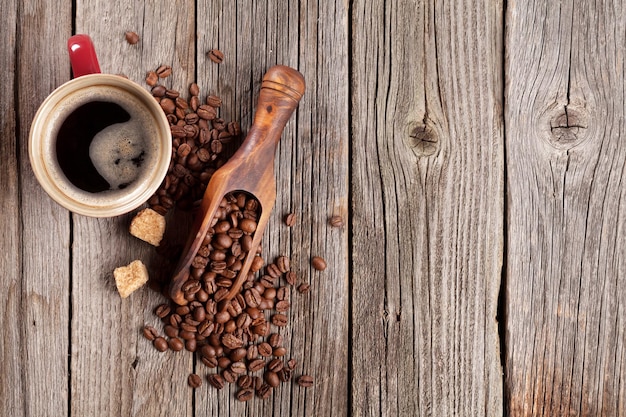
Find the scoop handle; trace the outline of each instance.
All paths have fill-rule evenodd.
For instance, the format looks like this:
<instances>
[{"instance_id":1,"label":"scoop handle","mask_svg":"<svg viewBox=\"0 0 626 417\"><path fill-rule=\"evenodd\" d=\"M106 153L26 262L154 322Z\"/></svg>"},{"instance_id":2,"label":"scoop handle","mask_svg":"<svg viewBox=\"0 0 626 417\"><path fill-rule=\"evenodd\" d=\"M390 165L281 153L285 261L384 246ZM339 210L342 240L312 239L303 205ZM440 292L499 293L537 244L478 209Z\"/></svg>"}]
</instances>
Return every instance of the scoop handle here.
<instances>
[{"instance_id":1,"label":"scoop handle","mask_svg":"<svg viewBox=\"0 0 626 417\"><path fill-rule=\"evenodd\" d=\"M305 83L303 75L292 67L278 65L270 68L263 77L255 114L253 124L239 151L243 154L248 154L257 148L262 147L276 145L284 127L296 108L305 91Z\"/></svg>"}]
</instances>

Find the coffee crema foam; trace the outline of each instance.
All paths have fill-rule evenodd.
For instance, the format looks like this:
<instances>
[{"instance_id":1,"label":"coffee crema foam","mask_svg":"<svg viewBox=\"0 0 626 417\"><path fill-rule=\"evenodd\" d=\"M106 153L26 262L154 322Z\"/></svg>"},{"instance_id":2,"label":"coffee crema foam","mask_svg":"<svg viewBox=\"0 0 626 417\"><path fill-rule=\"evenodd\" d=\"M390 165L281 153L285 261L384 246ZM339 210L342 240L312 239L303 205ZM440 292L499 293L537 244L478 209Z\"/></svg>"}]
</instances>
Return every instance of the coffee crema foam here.
<instances>
[{"instance_id":1,"label":"coffee crema foam","mask_svg":"<svg viewBox=\"0 0 626 417\"><path fill-rule=\"evenodd\" d=\"M94 137L89 148L89 156L97 171L109 184L111 189L123 189L136 180L141 173L144 160L149 156L146 151L147 147L141 124L135 120L131 119L127 122L114 124L105 128Z\"/></svg>"}]
</instances>

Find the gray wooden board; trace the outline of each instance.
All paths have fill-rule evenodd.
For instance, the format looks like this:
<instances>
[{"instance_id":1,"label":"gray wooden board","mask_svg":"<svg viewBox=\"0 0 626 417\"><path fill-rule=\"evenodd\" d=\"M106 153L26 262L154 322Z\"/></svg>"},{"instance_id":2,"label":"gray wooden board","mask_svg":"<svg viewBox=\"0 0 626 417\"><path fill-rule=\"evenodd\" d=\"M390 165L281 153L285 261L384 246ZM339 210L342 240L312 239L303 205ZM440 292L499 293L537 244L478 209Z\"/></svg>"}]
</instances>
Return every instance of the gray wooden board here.
<instances>
[{"instance_id":1,"label":"gray wooden board","mask_svg":"<svg viewBox=\"0 0 626 417\"><path fill-rule=\"evenodd\" d=\"M624 144L624 54L626 31L623 17L626 13L624 2L604 2L594 3L568 1L559 3L548 2L510 3L507 13L507 103L505 116L507 127L508 220L507 269L506 383L510 415L515 416L616 416L626 414L625 395L625 319L623 303L626 286L624 279L626 252L623 236L626 223L623 186L626 151Z\"/></svg>"},{"instance_id":2,"label":"gray wooden board","mask_svg":"<svg viewBox=\"0 0 626 417\"><path fill-rule=\"evenodd\" d=\"M429 2L417 4L411 1L385 2L355 1L352 10L352 192L352 382L352 416L502 415L501 380L496 313L502 257L504 142L501 110L502 84L502 2L462 2L453 7Z\"/></svg>"}]
</instances>

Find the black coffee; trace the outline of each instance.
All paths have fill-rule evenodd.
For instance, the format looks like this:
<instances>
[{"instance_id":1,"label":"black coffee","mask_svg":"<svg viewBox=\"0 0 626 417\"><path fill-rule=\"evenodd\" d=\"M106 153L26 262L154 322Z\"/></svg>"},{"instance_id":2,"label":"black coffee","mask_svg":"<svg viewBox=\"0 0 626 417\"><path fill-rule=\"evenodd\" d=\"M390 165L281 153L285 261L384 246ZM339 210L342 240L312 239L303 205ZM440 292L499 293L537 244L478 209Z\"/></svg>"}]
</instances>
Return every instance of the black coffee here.
<instances>
[{"instance_id":1,"label":"black coffee","mask_svg":"<svg viewBox=\"0 0 626 417\"><path fill-rule=\"evenodd\" d=\"M56 144L56 152L59 165L65 176L77 187L92 194L115 189L123 189L132 183L137 177L141 166L146 156L146 152L141 125L131 119L131 115L121 106L113 102L95 100L81 105L71 112L59 128Z\"/></svg>"}]
</instances>

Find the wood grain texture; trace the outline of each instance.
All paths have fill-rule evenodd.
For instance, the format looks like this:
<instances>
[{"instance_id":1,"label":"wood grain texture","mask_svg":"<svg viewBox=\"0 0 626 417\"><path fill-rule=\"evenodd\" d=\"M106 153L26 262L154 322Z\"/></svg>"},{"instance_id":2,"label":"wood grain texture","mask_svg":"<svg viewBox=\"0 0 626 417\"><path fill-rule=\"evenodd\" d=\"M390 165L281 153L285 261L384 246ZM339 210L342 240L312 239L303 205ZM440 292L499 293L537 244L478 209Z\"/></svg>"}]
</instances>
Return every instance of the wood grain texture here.
<instances>
[{"instance_id":1,"label":"wood grain texture","mask_svg":"<svg viewBox=\"0 0 626 417\"><path fill-rule=\"evenodd\" d=\"M19 360L21 378L20 393L23 409L11 415L46 416L66 415L68 411L69 387L68 380L69 324L69 293L70 271L69 259L70 231L69 213L48 198L35 179L28 159L28 136L31 122L39 105L51 91L69 78L69 67L64 46L71 29L71 6L62 7L41 1L26 1L17 6L18 22L16 42L14 46L17 53L16 71L19 88L16 95L15 109L18 113L19 165L19 190L21 245L5 249L18 252L21 260L20 270L17 276L21 286L19 314L13 318L13 325L20 326L20 338L13 347L13 360Z\"/></svg>"},{"instance_id":2,"label":"wood grain texture","mask_svg":"<svg viewBox=\"0 0 626 417\"><path fill-rule=\"evenodd\" d=\"M268 401L252 400L247 405L234 401L234 388L217 392L208 385L196 390L195 399L197 413L223 413L226 409L232 415L269 416L348 415L347 382L347 313L348 309L347 262L347 230L329 229L326 219L333 213L347 214L348 173L348 92L345 80L348 76L347 57L347 9L344 5L333 6L330 2L282 1L232 2L227 5L201 0L198 7L198 49L198 83L212 93L217 93L224 101L219 113L227 120L239 120L244 131L250 127L263 75L274 64L289 65L303 73L307 90L295 113L286 126L278 146L275 169L277 185L277 200L263 239L263 256L269 260L284 254L291 256L292 266L302 282L311 282L313 292L303 296L293 289L289 324L279 331L288 342L288 354L300 362L294 375L311 374L316 382L313 388L303 389L294 384L282 384ZM311 271L310 257L318 254L326 257L329 267L322 273ZM214 47L225 53L224 63L216 65L203 55ZM294 211L299 221L292 229L283 224L284 215ZM198 374L209 373L203 365L197 364Z\"/></svg>"},{"instance_id":3,"label":"wood grain texture","mask_svg":"<svg viewBox=\"0 0 626 417\"><path fill-rule=\"evenodd\" d=\"M383 2L354 1L352 12L352 205L352 415L357 416L493 416L502 415L502 383L499 357L496 309L501 270L503 234L503 131L500 99L502 95L502 2L460 2L449 4L431 1L415 5L413 1Z\"/></svg>"},{"instance_id":4,"label":"wood grain texture","mask_svg":"<svg viewBox=\"0 0 626 417\"><path fill-rule=\"evenodd\" d=\"M187 385L187 377L193 370L193 356L169 351L160 355L141 334L144 323L162 328L151 310L165 299L145 287L126 299L121 299L116 290L112 270L139 258L148 265L150 274L158 273L154 247L129 235L128 227L134 213L110 219L97 219L73 215L71 358L71 415L192 416L192 394ZM145 73L163 64L175 67L174 75L162 81L167 87L186 88L194 78L194 3L187 1L157 1L143 4L89 0L76 3L76 33L88 33L93 39L103 73L123 74L144 86ZM128 29L140 35L140 43L129 45L123 36Z\"/></svg>"},{"instance_id":5,"label":"wood grain texture","mask_svg":"<svg viewBox=\"0 0 626 417\"><path fill-rule=\"evenodd\" d=\"M525 4L510 2L507 14L507 104L506 108L508 177L508 239L507 268L506 385L511 416L617 416L626 414L624 306L626 246L623 239L625 226L624 173L626 150L624 143L624 54L626 29L623 17L626 12L624 2L546 2L532 1Z\"/></svg>"},{"instance_id":6,"label":"wood grain texture","mask_svg":"<svg viewBox=\"0 0 626 417\"><path fill-rule=\"evenodd\" d=\"M21 298L22 283L21 266L22 253L21 248L21 227L18 221L20 215L19 198L19 181L20 161L18 160L20 135L17 131L18 119L16 96L19 84L17 78L17 60L16 45L18 12L16 1L0 2L0 15L4 16L6 30L0 30L0 41L2 56L0 63L0 71L6 75L5 93L0 95L0 155L4 155L0 168L0 231L0 264L4 270L0 277L0 303L3 307L0 316L0 326L3 330L3 336L0 340L0 374L4 380L12 381L12 384L0 384L0 415L19 415L24 414L25 405L21 390L13 387L23 387L24 383L20 363L22 343L22 331L20 323L12 318L19 317L22 305Z\"/></svg>"}]
</instances>

